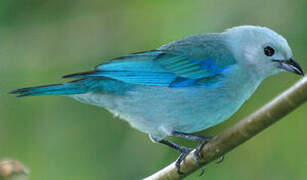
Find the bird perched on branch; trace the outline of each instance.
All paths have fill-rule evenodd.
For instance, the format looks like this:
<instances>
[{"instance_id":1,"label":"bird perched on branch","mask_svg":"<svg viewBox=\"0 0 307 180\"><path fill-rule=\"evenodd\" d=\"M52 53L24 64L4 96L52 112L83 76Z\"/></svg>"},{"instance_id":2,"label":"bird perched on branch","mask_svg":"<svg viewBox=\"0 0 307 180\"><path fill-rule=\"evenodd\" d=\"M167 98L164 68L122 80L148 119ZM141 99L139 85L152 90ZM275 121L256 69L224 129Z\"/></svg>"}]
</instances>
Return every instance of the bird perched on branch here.
<instances>
[{"instance_id":1,"label":"bird perched on branch","mask_svg":"<svg viewBox=\"0 0 307 180\"><path fill-rule=\"evenodd\" d=\"M39 95L64 95L80 101L105 108L114 114L129 122L131 126L149 135L153 141L168 145L181 153L176 163L179 173L180 163L192 149L174 143L166 139L167 136L174 136L199 141L199 145L195 152L195 159L198 160L201 147L211 139L209 138L191 134L219 124L235 113L241 106L255 91L261 82L267 77L284 70L303 75L303 71L299 64L293 59L293 55L287 41L280 35L266 27L248 26L240 26L229 29L222 33L202 34L188 37L166 44L155 50L130 54L126 56L115 58L108 62L97 66L92 71L68 75L63 78L77 79L63 84L26 88L10 92L21 97Z\"/></svg>"}]
</instances>

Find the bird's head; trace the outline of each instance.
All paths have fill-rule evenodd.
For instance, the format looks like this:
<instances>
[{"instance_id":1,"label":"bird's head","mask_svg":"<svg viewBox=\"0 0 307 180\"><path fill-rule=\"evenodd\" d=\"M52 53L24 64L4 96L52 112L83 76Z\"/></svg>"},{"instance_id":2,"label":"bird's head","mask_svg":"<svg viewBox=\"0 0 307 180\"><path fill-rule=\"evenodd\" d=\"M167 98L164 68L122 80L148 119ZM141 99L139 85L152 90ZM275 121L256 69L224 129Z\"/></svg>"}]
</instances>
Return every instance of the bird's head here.
<instances>
[{"instance_id":1,"label":"bird's head","mask_svg":"<svg viewBox=\"0 0 307 180\"><path fill-rule=\"evenodd\" d=\"M228 43L232 51L238 62L245 66L251 71L254 71L262 76L266 77L279 72L283 70L289 71L300 75L304 74L302 69L298 63L294 60L292 52L285 38L282 37L282 36L270 29L265 27L251 26L239 26L227 30L225 33L228 37Z\"/></svg>"}]
</instances>

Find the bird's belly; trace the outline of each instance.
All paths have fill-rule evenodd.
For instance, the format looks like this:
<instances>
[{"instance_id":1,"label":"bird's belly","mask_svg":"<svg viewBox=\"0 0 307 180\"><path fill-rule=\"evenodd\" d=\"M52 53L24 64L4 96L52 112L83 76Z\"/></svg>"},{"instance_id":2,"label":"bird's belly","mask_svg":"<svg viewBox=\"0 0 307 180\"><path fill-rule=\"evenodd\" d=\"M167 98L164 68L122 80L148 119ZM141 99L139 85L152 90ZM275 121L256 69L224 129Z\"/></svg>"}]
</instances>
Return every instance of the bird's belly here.
<instances>
[{"instance_id":1,"label":"bird's belly","mask_svg":"<svg viewBox=\"0 0 307 180\"><path fill-rule=\"evenodd\" d=\"M223 88L175 88L146 86L140 86L128 92L124 95L97 94L93 93L82 94L72 96L77 100L103 107L115 114L126 120L134 127L157 138L163 138L168 135L173 131L177 131L189 133L206 129L222 122L236 112L246 99L242 97L234 95Z\"/></svg>"}]
</instances>

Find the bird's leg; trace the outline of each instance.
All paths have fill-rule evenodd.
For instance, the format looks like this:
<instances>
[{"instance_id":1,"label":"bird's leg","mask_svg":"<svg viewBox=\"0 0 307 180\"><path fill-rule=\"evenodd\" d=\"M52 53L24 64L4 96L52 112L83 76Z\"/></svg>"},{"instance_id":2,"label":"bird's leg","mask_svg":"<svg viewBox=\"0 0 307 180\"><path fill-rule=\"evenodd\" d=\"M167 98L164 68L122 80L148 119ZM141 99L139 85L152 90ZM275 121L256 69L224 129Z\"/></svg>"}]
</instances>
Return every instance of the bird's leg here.
<instances>
[{"instance_id":1,"label":"bird's leg","mask_svg":"<svg viewBox=\"0 0 307 180\"><path fill-rule=\"evenodd\" d=\"M177 159L175 164L178 174L183 174L180 170L180 165L181 163L185 158L192 150L191 148L183 147L185 146L180 146L168 140L163 139L159 141L158 142L166 145L180 152L181 153L178 159Z\"/></svg>"}]
</instances>

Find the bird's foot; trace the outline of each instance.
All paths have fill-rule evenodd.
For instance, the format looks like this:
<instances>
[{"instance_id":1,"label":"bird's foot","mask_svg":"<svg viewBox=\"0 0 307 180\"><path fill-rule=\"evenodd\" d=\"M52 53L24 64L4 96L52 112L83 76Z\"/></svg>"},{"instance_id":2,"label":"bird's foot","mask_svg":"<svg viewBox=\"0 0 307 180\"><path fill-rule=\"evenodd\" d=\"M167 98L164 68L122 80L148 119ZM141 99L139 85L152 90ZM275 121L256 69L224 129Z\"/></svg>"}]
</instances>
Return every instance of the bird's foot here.
<instances>
[{"instance_id":1,"label":"bird's foot","mask_svg":"<svg viewBox=\"0 0 307 180\"><path fill-rule=\"evenodd\" d=\"M181 153L181 154L178 159L177 159L175 163L176 169L178 174L184 174L180 171L180 167L181 163L185 158L193 149L182 146L179 146L179 145L172 142L168 140L164 139L160 140L158 142L166 145L170 147L175 149Z\"/></svg>"},{"instance_id":2,"label":"bird's foot","mask_svg":"<svg viewBox=\"0 0 307 180\"><path fill-rule=\"evenodd\" d=\"M197 141L199 141L199 145L196 148L194 154L194 159L196 163L200 166L202 170L200 175L203 175L204 173L205 167L203 167L203 165L200 161L201 158L202 160L201 153L201 152L205 144L206 144L214 138L212 137L205 137L200 135L196 135L174 131L172 134L173 136L187 139ZM182 146L180 146L168 140L164 139L156 141L163 144L175 149L181 153L181 154L177 160L176 160L175 164L178 174L182 174L184 173L180 171L180 167L181 163L186 157L193 149ZM223 160L224 158L223 156L219 162Z\"/></svg>"},{"instance_id":3,"label":"bird's foot","mask_svg":"<svg viewBox=\"0 0 307 180\"><path fill-rule=\"evenodd\" d=\"M194 154L194 159L197 163L201 165L200 159L202 158L201 152L205 144L207 144L211 139L212 141L213 137L203 137L200 141L199 145L196 147Z\"/></svg>"},{"instance_id":4,"label":"bird's foot","mask_svg":"<svg viewBox=\"0 0 307 180\"><path fill-rule=\"evenodd\" d=\"M184 147L181 147L179 150L181 153L178 159L176 160L175 164L177 171L177 173L181 175L184 174L184 173L180 171L180 167L182 160L183 162L186 157L193 149Z\"/></svg>"},{"instance_id":5,"label":"bird's foot","mask_svg":"<svg viewBox=\"0 0 307 180\"><path fill-rule=\"evenodd\" d=\"M194 159L196 163L200 166L201 166L201 172L199 176L202 176L204 173L205 172L205 168L200 161L201 158L203 158L201 154L201 152L205 144L207 144L211 139L212 141L213 137L203 137L200 141L199 145L196 148L194 154Z\"/></svg>"}]
</instances>

